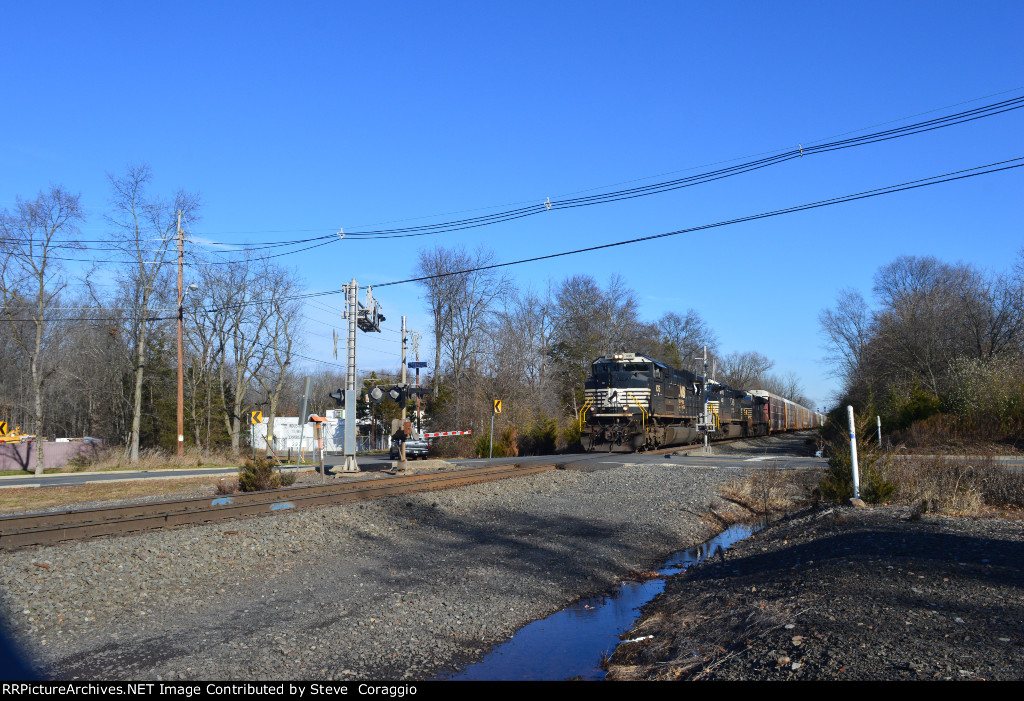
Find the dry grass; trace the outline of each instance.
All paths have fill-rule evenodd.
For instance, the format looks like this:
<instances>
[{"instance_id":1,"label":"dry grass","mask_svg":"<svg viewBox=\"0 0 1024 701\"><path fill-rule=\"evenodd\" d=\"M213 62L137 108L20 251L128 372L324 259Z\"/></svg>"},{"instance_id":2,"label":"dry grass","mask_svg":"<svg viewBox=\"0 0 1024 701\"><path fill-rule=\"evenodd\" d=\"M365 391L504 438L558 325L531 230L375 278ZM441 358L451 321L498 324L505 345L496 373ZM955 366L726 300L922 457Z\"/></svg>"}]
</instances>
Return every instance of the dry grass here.
<instances>
[{"instance_id":1,"label":"dry grass","mask_svg":"<svg viewBox=\"0 0 1024 701\"><path fill-rule=\"evenodd\" d=\"M214 494L221 476L173 479L155 479L124 481L41 488L12 488L0 490L0 514L27 513L61 507L79 507L83 504L95 505L100 503L158 496L173 498L199 492Z\"/></svg>"},{"instance_id":2,"label":"dry grass","mask_svg":"<svg viewBox=\"0 0 1024 701\"><path fill-rule=\"evenodd\" d=\"M1003 468L989 456L969 458L945 458L934 456L887 456L878 462L878 468L883 478L896 487L893 501L914 506L921 512L931 511L957 515L976 516L986 515L992 509L1024 509L1024 473Z\"/></svg>"},{"instance_id":3,"label":"dry grass","mask_svg":"<svg viewBox=\"0 0 1024 701\"><path fill-rule=\"evenodd\" d=\"M783 470L778 468L775 462L766 462L762 468L743 478L731 481L722 487L722 495L726 500L738 504L755 513L762 515L792 511L808 506L813 500L812 491L819 478L819 474L801 470Z\"/></svg>"}]
</instances>

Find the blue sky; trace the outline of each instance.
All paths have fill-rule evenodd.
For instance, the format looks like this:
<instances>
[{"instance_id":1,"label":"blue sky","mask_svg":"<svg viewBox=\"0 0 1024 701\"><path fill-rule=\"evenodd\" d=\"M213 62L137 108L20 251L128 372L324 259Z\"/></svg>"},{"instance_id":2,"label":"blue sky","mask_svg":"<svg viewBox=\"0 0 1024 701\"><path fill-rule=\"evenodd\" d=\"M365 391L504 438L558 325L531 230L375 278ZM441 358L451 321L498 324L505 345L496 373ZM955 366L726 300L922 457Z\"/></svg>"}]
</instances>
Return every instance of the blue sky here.
<instances>
[{"instance_id":1,"label":"blue sky","mask_svg":"<svg viewBox=\"0 0 1024 701\"><path fill-rule=\"evenodd\" d=\"M105 173L121 173L129 161L150 163L156 192L199 191L203 218L189 227L196 239L247 242L300 238L388 222L430 223L511 203L534 203L576 192L780 150L987 96L996 96L901 122L905 123L1024 94L1024 2L642 3L381 3L227 4L183 2L165 6L145 3L26 3L6 6L0 48L5 104L0 113L0 207L57 182L81 195L90 217L83 229L102 236L109 191ZM775 360L777 372L797 372L811 397L821 404L836 387L825 366L817 316L844 286L869 292L874 271L900 254L929 255L1004 271L1024 242L1024 172L1016 170L853 203L506 269L520 287L539 289L573 274L591 274L604 284L617 271L638 294L645 319L695 307L717 331L723 351L756 350ZM487 246L503 261L676 230L1024 156L1024 109L947 129L814 157L680 191L431 237L341 242L277 260L298 270L309 290L335 289L355 275L363 285L407 278L421 246ZM377 291L388 318L385 334L360 337L359 367L397 367L400 316L426 335L430 323L416 285L398 285ZM331 328L343 333L339 297L323 297L310 304L306 355L333 363Z\"/></svg>"}]
</instances>

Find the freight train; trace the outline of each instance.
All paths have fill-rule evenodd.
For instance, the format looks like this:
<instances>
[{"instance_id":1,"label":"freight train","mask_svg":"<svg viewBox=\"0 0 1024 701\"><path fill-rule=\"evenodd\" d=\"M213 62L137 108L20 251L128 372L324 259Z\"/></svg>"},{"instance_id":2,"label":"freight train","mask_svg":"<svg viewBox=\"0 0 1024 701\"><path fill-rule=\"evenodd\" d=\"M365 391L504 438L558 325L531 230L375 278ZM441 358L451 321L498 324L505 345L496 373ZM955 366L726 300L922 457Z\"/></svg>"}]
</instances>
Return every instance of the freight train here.
<instances>
[{"instance_id":1,"label":"freight train","mask_svg":"<svg viewBox=\"0 0 1024 701\"><path fill-rule=\"evenodd\" d=\"M579 414L582 447L589 451L632 452L697 442L707 433L713 441L724 438L768 435L777 432L813 428L823 425L823 415L770 392L760 389L740 390L732 389L696 373L667 366L652 358L634 353L617 353L610 357L600 357L592 363L590 377L585 381L584 403Z\"/></svg>"}]
</instances>

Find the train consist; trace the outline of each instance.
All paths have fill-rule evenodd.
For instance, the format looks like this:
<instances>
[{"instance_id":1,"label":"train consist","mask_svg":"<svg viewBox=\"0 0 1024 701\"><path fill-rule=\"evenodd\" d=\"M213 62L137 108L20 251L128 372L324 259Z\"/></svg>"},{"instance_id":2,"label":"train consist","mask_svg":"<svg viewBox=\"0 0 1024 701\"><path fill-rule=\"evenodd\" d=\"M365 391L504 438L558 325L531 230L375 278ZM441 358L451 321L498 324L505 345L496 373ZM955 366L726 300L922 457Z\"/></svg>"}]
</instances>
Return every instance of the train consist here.
<instances>
[{"instance_id":1,"label":"train consist","mask_svg":"<svg viewBox=\"0 0 1024 701\"><path fill-rule=\"evenodd\" d=\"M592 363L591 376L586 380L584 403L579 415L582 446L587 450L629 452L697 442L707 433L713 440L733 437L760 436L778 432L819 427L825 419L823 415L765 390L735 390L693 372L671 368L649 357L632 353L618 353L610 357L600 357Z\"/></svg>"}]
</instances>

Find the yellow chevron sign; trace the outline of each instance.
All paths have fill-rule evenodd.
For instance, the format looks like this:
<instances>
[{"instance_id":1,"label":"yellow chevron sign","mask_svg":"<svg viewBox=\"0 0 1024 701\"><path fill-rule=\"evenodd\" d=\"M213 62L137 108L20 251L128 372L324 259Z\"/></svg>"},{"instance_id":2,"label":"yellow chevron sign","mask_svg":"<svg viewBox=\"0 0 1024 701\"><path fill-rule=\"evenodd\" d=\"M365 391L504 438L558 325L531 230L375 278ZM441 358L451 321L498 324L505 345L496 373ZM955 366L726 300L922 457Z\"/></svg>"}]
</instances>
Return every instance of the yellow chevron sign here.
<instances>
[{"instance_id":1,"label":"yellow chevron sign","mask_svg":"<svg viewBox=\"0 0 1024 701\"><path fill-rule=\"evenodd\" d=\"M6 435L8 430L7 423L6 421L0 421L0 436L4 436Z\"/></svg>"},{"instance_id":2,"label":"yellow chevron sign","mask_svg":"<svg viewBox=\"0 0 1024 701\"><path fill-rule=\"evenodd\" d=\"M251 411L251 423L254 425L258 425L262 423L262 411Z\"/></svg>"},{"instance_id":3,"label":"yellow chevron sign","mask_svg":"<svg viewBox=\"0 0 1024 701\"><path fill-rule=\"evenodd\" d=\"M498 399L493 400L493 413L498 414L502 413L502 400Z\"/></svg>"}]
</instances>

